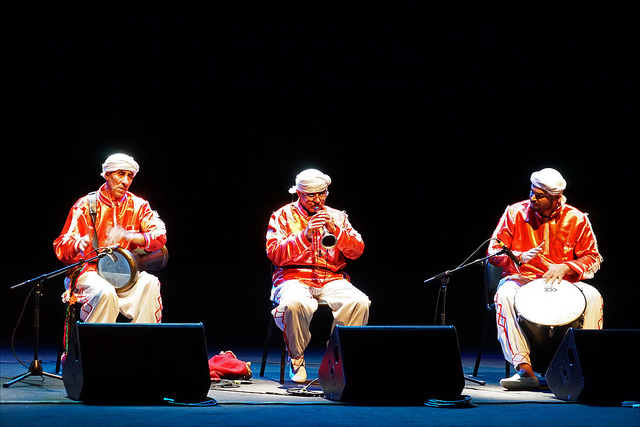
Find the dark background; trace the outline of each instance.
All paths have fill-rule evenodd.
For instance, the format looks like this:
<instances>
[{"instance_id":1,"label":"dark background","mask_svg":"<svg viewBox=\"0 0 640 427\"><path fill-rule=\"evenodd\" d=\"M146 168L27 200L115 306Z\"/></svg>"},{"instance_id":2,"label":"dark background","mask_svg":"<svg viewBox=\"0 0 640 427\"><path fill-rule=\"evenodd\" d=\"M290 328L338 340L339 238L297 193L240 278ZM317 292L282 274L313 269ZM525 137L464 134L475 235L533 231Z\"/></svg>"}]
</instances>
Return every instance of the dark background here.
<instances>
[{"instance_id":1,"label":"dark background","mask_svg":"<svg viewBox=\"0 0 640 427\"><path fill-rule=\"evenodd\" d=\"M439 284L423 280L459 265L489 238L506 205L527 198L531 171L555 166L566 178L568 203L589 213L605 262L593 281L605 298L605 328L639 328L637 264L638 69L637 11L624 4L501 5L411 1L377 2L278 2L271 4L194 2L64 5L34 4L6 10L4 105L2 305L2 335L6 341L19 318L29 287L10 290L13 285L62 267L51 249L71 206L79 197L101 186L100 165L109 154L121 151L133 155L142 167L130 190L149 201L167 224L170 261L159 275L163 285L164 322L204 322L211 352L247 345L261 345L269 314L270 266L265 254L265 230L270 213L292 199L287 192L299 171L314 166L333 177L328 205L345 210L367 244L363 256L347 266L353 280L372 300L370 325L433 325ZM482 270L474 266L454 274L447 290L447 323L456 325L462 347L475 347L483 311ZM57 343L63 331L62 278L46 280L41 304L42 340ZM15 342L32 345L33 301L28 300Z\"/></svg>"}]
</instances>

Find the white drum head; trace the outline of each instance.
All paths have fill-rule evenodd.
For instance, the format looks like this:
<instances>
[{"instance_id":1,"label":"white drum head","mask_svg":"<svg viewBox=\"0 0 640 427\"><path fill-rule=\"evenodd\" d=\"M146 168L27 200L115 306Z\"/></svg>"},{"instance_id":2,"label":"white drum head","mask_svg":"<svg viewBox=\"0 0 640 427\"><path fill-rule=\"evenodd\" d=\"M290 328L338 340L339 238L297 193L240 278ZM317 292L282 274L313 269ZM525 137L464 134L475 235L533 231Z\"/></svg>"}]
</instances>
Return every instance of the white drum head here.
<instances>
[{"instance_id":1,"label":"white drum head","mask_svg":"<svg viewBox=\"0 0 640 427\"><path fill-rule=\"evenodd\" d=\"M559 326L571 323L582 315L586 307L586 300L581 290L571 282L565 281L551 285L546 283L546 279L536 279L519 288L515 297L515 308L518 315L531 322L540 325Z\"/></svg>"}]
</instances>

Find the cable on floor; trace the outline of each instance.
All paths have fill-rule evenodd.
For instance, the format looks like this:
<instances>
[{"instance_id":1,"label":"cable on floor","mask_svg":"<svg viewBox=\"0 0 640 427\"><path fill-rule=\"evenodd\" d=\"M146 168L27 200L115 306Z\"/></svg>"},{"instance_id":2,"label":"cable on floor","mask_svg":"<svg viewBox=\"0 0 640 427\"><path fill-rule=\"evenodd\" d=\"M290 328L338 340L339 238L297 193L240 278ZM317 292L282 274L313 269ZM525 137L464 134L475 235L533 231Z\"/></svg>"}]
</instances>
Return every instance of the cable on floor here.
<instances>
[{"instance_id":1,"label":"cable on floor","mask_svg":"<svg viewBox=\"0 0 640 427\"><path fill-rule=\"evenodd\" d=\"M453 400L451 401L447 400L429 399L425 404L425 406L441 408L474 408L478 405L472 402L470 396L466 395L461 395L462 399L458 400Z\"/></svg>"}]
</instances>

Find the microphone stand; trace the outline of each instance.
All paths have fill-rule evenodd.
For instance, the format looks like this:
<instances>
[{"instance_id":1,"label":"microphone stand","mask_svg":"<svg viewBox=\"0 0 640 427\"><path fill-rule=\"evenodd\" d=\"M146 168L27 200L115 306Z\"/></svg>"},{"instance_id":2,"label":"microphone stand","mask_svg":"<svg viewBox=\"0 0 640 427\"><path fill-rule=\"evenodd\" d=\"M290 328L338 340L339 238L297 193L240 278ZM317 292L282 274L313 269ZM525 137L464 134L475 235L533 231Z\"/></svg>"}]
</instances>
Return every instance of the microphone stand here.
<instances>
[{"instance_id":1,"label":"microphone stand","mask_svg":"<svg viewBox=\"0 0 640 427\"><path fill-rule=\"evenodd\" d=\"M452 274L465 268L475 264L481 263L488 259L506 252L505 247L503 249L494 254L477 259L454 269L445 271L424 281L425 284L439 279L441 284L439 294L438 300L442 299L440 318L440 325L445 326L446 297L447 287ZM469 377L465 377L465 379L481 385L485 385L485 381L479 380Z\"/></svg>"},{"instance_id":2,"label":"microphone stand","mask_svg":"<svg viewBox=\"0 0 640 427\"><path fill-rule=\"evenodd\" d=\"M62 380L62 376L45 372L43 371L42 364L38 354L39 347L40 325L40 298L44 281L48 279L59 275L66 272L71 269L87 263L91 262L108 255L108 251L100 253L94 257L65 267L61 269L45 274L18 284L11 287L12 290L34 283L35 297L34 320L34 356L29 367L27 372L17 376L8 382L3 384L3 388L8 388L13 384L33 375L44 377L45 376Z\"/></svg>"}]
</instances>

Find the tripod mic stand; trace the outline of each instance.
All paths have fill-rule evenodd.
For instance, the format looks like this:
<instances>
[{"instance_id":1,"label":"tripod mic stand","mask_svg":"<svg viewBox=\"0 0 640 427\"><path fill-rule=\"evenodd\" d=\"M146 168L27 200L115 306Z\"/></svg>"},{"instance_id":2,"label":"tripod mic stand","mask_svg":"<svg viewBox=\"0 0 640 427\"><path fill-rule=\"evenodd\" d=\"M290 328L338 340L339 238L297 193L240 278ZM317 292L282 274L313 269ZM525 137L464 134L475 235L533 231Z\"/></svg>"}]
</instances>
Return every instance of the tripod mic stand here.
<instances>
[{"instance_id":1,"label":"tripod mic stand","mask_svg":"<svg viewBox=\"0 0 640 427\"><path fill-rule=\"evenodd\" d=\"M11 287L12 290L29 284L34 283L35 296L34 311L34 355L27 372L17 376L2 385L5 389L16 383L33 375L44 377L45 376L57 379L62 379L62 376L46 372L42 369L42 363L39 357L40 317L40 299L42 292L43 282L48 279L59 275L71 269L81 265L102 258L110 253L106 250L92 258L88 259L55 271L26 281Z\"/></svg>"},{"instance_id":2,"label":"tripod mic stand","mask_svg":"<svg viewBox=\"0 0 640 427\"><path fill-rule=\"evenodd\" d=\"M43 371L41 361L38 357L39 339L40 317L40 311L39 307L42 288L42 281L38 281L35 287L34 329L35 332L34 337L34 357L26 373L20 375L8 382L3 384L3 387L7 388L13 384L26 378L32 375L45 376L58 379L62 379L61 376L49 373Z\"/></svg>"},{"instance_id":3,"label":"tripod mic stand","mask_svg":"<svg viewBox=\"0 0 640 427\"><path fill-rule=\"evenodd\" d=\"M439 279L441 283L440 290L438 296L438 301L443 301L440 305L441 309L440 316L440 325L445 326L446 297L447 287L452 274L469 266L480 263L480 264L492 257L505 253L507 249L503 249L496 253L480 258L458 267L452 270L448 270L424 281L426 283ZM466 380L482 385L485 385L485 381L465 376Z\"/></svg>"}]
</instances>

